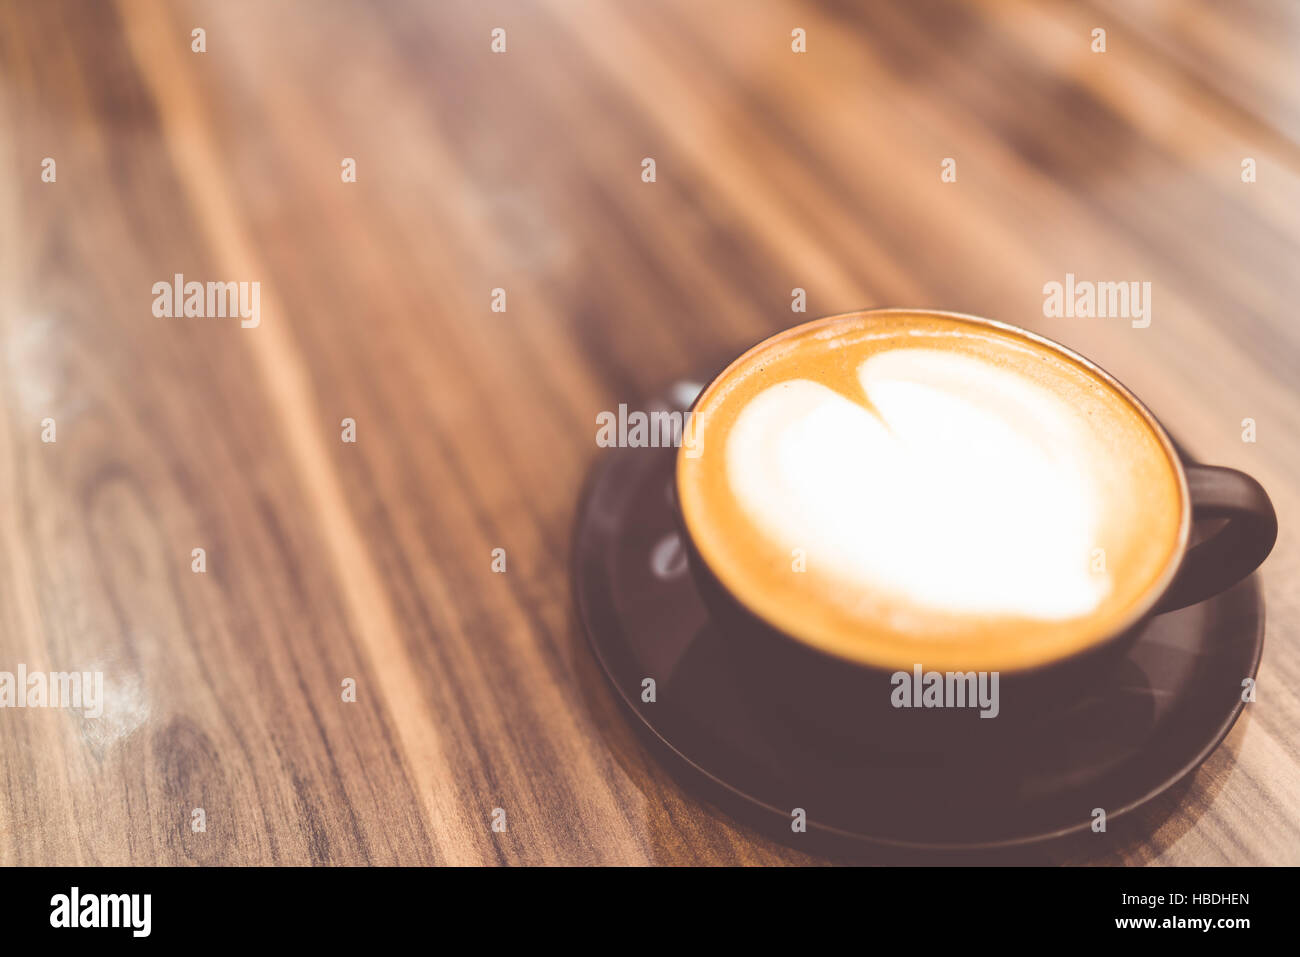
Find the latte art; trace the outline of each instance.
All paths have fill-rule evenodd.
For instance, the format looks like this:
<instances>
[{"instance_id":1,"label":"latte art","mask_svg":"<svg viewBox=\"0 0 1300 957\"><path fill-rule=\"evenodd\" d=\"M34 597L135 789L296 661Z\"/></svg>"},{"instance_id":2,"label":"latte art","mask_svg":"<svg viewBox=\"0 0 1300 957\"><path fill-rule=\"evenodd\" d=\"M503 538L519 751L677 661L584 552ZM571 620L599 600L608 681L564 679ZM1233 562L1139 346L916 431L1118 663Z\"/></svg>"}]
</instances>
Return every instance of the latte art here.
<instances>
[{"instance_id":1,"label":"latte art","mask_svg":"<svg viewBox=\"0 0 1300 957\"><path fill-rule=\"evenodd\" d=\"M1054 620L1092 613L1112 588L1108 571L1090 565L1101 519L1102 489L1078 450L1090 441L1072 410L1050 391L1003 374L976 360L935 350L906 348L875 354L858 369L867 407L813 381L800 378L769 387L746 404L726 441L729 484L748 520L785 548L805 548L810 560L851 586L891 593L921 608L965 614L1005 614Z\"/></svg>"},{"instance_id":2,"label":"latte art","mask_svg":"<svg viewBox=\"0 0 1300 957\"><path fill-rule=\"evenodd\" d=\"M1127 398L1079 364L1030 339L955 318L889 314L818 322L763 344L740 359L701 396L694 412L705 452L697 461L678 460L678 483L683 515L703 557L729 590L781 630L833 653L877 664L907 666L918 659L962 668L1030 666L1076 649L1119 624L1173 560L1183 505L1176 471L1155 431Z\"/></svg>"}]
</instances>

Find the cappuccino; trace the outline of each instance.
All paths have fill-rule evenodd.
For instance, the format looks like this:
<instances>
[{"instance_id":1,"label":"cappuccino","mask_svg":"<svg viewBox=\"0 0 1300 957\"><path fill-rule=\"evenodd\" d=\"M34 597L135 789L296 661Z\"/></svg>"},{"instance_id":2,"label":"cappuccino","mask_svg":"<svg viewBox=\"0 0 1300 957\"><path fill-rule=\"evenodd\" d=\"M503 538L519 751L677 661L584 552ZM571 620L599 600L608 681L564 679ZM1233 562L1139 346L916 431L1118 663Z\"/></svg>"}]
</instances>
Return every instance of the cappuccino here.
<instances>
[{"instance_id":1,"label":"cappuccino","mask_svg":"<svg viewBox=\"0 0 1300 957\"><path fill-rule=\"evenodd\" d=\"M949 314L884 311L811 322L765 341L737 360L698 397L693 414L701 455L677 457L677 488L682 518L699 554L723 587L755 614L789 636L831 655L889 669L911 669L918 661L942 671L1021 669L1053 662L1118 631L1144 613L1176 568L1186 530L1186 488L1169 442L1144 409L1110 378L1064 351L1012 328Z\"/></svg>"}]
</instances>

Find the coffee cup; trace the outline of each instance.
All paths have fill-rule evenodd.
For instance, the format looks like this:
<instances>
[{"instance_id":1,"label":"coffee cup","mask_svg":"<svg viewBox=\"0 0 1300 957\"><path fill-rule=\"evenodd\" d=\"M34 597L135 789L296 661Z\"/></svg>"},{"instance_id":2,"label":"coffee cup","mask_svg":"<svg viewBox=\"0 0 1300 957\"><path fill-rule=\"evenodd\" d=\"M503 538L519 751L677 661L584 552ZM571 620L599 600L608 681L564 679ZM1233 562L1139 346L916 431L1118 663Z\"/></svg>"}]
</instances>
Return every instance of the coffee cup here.
<instances>
[{"instance_id":1,"label":"coffee cup","mask_svg":"<svg viewBox=\"0 0 1300 957\"><path fill-rule=\"evenodd\" d=\"M750 702L778 725L831 741L945 742L1037 721L1044 712L1078 698L1120 660L1151 617L1205 600L1248 576L1268 555L1278 532L1274 509L1260 483L1240 471L1183 462L1164 428L1133 394L1100 367L1058 343L1016 327L972 316L928 310L878 309L806 322L762 341L731 363L701 391L690 411L691 447L679 449L674 486L677 522L698 588L731 650Z\"/></svg>"}]
</instances>

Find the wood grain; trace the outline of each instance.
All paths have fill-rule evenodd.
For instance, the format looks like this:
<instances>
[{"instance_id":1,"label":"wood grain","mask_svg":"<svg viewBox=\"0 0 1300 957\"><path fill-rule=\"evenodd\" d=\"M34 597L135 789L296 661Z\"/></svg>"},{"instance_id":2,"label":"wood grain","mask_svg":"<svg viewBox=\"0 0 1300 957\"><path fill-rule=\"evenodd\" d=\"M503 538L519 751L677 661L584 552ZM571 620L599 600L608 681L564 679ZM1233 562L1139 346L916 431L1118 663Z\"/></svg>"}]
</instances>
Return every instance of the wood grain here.
<instances>
[{"instance_id":1,"label":"wood grain","mask_svg":"<svg viewBox=\"0 0 1300 957\"><path fill-rule=\"evenodd\" d=\"M1082 350L1135 389L1200 458L1253 472L1272 493L1283 531L1263 574L1269 628L1258 701L1195 777L1106 834L1025 859L1101 863L1300 863L1300 693L1297 393L1300 283L1300 13L1283 4L826 2L495 3L121 2L115 6L54 0L0 11L0 650L0 669L103 670L107 702L98 719L59 709L0 710L0 863L773 863L817 860L758 835L680 790L625 726L582 642L569 597L568 540L579 485L595 458L594 417L792 323L791 288L807 289L809 317L886 303L947 308L1019 323ZM1042 285L1065 275L1153 283L1153 324L1043 318ZM173 277L261 282L261 324L153 317L151 285ZM357 159L357 183L340 182L342 158ZM942 158L957 160L957 183L939 181ZM1090 52L1093 27L1107 29L1107 53ZM488 48L495 26L507 28L506 54ZM1258 183L1241 182L1242 158L1257 160ZM808 53L790 52L794 27L807 30ZM357 421L357 443L339 441L344 417ZM57 182L41 182L42 158L57 160ZM506 549L507 573L492 573L492 549ZM645 156L657 160L657 182L640 181ZM1257 421L1258 442L1242 442L1242 419ZM193 28L206 29L206 53L191 52ZM190 571L196 547L207 550L207 573ZM496 287L507 289L507 312L489 308ZM341 701L343 679L356 679L357 702ZM192 809L205 809L207 831L191 831ZM57 442L41 441L45 418L57 421Z\"/></svg>"}]
</instances>

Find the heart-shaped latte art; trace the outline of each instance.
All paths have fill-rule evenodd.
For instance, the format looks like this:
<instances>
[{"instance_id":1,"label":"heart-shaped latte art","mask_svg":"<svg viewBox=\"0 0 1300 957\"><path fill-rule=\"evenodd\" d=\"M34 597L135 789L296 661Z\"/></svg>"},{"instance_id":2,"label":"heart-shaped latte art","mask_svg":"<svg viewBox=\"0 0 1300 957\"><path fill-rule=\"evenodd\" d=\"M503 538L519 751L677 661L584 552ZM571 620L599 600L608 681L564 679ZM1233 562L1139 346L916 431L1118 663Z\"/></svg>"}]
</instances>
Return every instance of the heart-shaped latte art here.
<instances>
[{"instance_id":1,"label":"heart-shaped latte art","mask_svg":"<svg viewBox=\"0 0 1300 957\"><path fill-rule=\"evenodd\" d=\"M810 573L832 576L838 584L935 612L1061 620L1093 613L1112 588L1108 575L1094 567L1103 497L1083 418L1053 391L1027 377L980 360L941 349L906 347L873 354L857 368L863 403L809 379L790 379L764 389L741 410L727 438L727 476L738 503L751 520L782 549L803 549Z\"/></svg>"}]
</instances>

